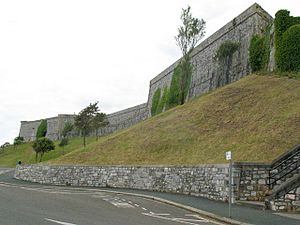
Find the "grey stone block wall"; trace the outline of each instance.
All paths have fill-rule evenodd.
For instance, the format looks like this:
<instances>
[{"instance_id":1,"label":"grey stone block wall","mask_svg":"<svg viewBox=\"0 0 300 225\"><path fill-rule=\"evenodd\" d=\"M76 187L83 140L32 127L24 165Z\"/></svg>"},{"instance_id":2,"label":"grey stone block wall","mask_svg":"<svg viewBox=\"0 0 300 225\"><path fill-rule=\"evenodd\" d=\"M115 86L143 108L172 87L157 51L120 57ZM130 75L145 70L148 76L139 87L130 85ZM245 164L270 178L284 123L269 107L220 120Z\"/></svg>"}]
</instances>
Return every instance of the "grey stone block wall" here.
<instances>
[{"instance_id":1,"label":"grey stone block wall","mask_svg":"<svg viewBox=\"0 0 300 225\"><path fill-rule=\"evenodd\" d=\"M277 211L299 211L300 209L300 187L294 189L288 193L284 195L279 198L275 199L270 202L271 208L272 210Z\"/></svg>"},{"instance_id":2,"label":"grey stone block wall","mask_svg":"<svg viewBox=\"0 0 300 225\"><path fill-rule=\"evenodd\" d=\"M99 187L105 187L128 188L150 190L155 191L181 193L205 197L211 199L224 201L228 200L228 164L222 165L207 165L191 167L185 166L180 167L164 166L149 166L145 167L137 166L55 166L27 165L17 166L14 178L45 184L80 186Z\"/></svg>"},{"instance_id":3,"label":"grey stone block wall","mask_svg":"<svg viewBox=\"0 0 300 225\"><path fill-rule=\"evenodd\" d=\"M192 59L193 68L192 79L187 100L208 92L226 84L238 80L246 75L250 74L249 55L248 50L251 38L255 34L261 34L266 27L273 21L272 17L257 4L254 4L249 8L224 26L197 46L192 54ZM228 40L239 43L238 51L234 53L231 68L229 71L229 79L227 80L218 63L214 58L218 49L221 44ZM173 64L150 81L150 88L148 98L148 106L149 114L151 108L153 95L158 88L164 89L164 87L169 87L170 85L174 69L179 62L179 60Z\"/></svg>"},{"instance_id":4,"label":"grey stone block wall","mask_svg":"<svg viewBox=\"0 0 300 225\"><path fill-rule=\"evenodd\" d=\"M99 135L104 135L115 132L115 131L129 127L135 124L148 118L148 112L147 103L145 103L136 106L107 115L108 121L109 121L109 125L103 128L99 129L99 132L98 130Z\"/></svg>"},{"instance_id":5,"label":"grey stone block wall","mask_svg":"<svg viewBox=\"0 0 300 225\"><path fill-rule=\"evenodd\" d=\"M34 121L21 121L21 125L19 135L21 137L23 137L26 142L33 141L34 141L36 137L36 133L39 126L41 122L41 120L38 120Z\"/></svg>"},{"instance_id":6,"label":"grey stone block wall","mask_svg":"<svg viewBox=\"0 0 300 225\"><path fill-rule=\"evenodd\" d=\"M258 201L264 201L267 194L269 190L268 181L270 166L270 164L248 163L237 163L235 164L236 170L239 170L240 177L239 180L239 187L238 198L239 200Z\"/></svg>"}]
</instances>

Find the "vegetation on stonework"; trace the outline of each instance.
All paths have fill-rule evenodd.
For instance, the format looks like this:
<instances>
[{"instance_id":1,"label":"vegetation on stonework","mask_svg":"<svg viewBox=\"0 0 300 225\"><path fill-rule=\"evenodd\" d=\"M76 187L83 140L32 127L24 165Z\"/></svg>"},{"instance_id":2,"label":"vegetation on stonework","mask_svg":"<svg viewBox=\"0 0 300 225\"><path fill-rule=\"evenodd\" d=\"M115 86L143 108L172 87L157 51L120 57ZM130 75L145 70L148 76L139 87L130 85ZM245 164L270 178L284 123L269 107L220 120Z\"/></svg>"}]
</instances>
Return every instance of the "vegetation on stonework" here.
<instances>
[{"instance_id":1,"label":"vegetation on stonework","mask_svg":"<svg viewBox=\"0 0 300 225\"><path fill-rule=\"evenodd\" d=\"M169 91L168 87L165 87L163 91L163 94L159 101L157 108L156 113L157 114L161 113L166 108L166 104L169 97Z\"/></svg>"},{"instance_id":2,"label":"vegetation on stonework","mask_svg":"<svg viewBox=\"0 0 300 225\"><path fill-rule=\"evenodd\" d=\"M170 86L168 98L166 102L166 105L167 109L173 108L174 107L180 104L180 89L179 85L180 83L180 79L182 72L181 64L178 64L175 68L173 72L173 74Z\"/></svg>"},{"instance_id":3,"label":"vegetation on stonework","mask_svg":"<svg viewBox=\"0 0 300 225\"><path fill-rule=\"evenodd\" d=\"M275 26L275 49L276 47L275 56L276 64L280 72L287 71L299 71L299 57L300 53L299 42L299 26L294 26L300 23L300 17L295 17L288 15L291 13L287 10L280 10L276 13L274 22Z\"/></svg>"},{"instance_id":4,"label":"vegetation on stonework","mask_svg":"<svg viewBox=\"0 0 300 225\"><path fill-rule=\"evenodd\" d=\"M232 62L233 54L237 51L239 47L239 43L231 41L226 41L221 44L216 52L215 59L217 59L218 62L221 68L222 73L225 81L224 84L228 84L230 81L230 75L229 73L232 66Z\"/></svg>"},{"instance_id":5,"label":"vegetation on stonework","mask_svg":"<svg viewBox=\"0 0 300 225\"><path fill-rule=\"evenodd\" d=\"M152 98L151 113L152 116L156 115L157 110L160 99L161 93L161 89L159 88L157 88Z\"/></svg>"},{"instance_id":6,"label":"vegetation on stonework","mask_svg":"<svg viewBox=\"0 0 300 225\"><path fill-rule=\"evenodd\" d=\"M270 162L300 142L300 135L299 131L300 123L300 81L283 77L250 75L238 81L218 89L212 92L194 99L185 104L176 107L124 130L119 131L113 134L100 138L98 142L91 143L85 149L81 148L49 162L55 164L123 165L194 165L210 163L226 163L224 155L228 149L232 150L235 161L250 162Z\"/></svg>"},{"instance_id":7,"label":"vegetation on stonework","mask_svg":"<svg viewBox=\"0 0 300 225\"><path fill-rule=\"evenodd\" d=\"M299 25L295 25L291 26L288 30L283 33L281 40L281 51L279 56L278 57L279 61L278 62L278 68L282 71L300 71L300 23Z\"/></svg>"},{"instance_id":8,"label":"vegetation on stonework","mask_svg":"<svg viewBox=\"0 0 300 225\"><path fill-rule=\"evenodd\" d=\"M178 29L178 34L175 38L176 42L182 53L182 57L180 61L181 72L180 76L178 80L179 84L180 104L184 104L186 100L187 94L189 88L191 76L191 54L194 49L196 45L204 36L205 32L205 28L206 22L202 19L194 18L191 13L191 9L189 5L186 9L182 9L181 17L182 25Z\"/></svg>"},{"instance_id":9,"label":"vegetation on stonework","mask_svg":"<svg viewBox=\"0 0 300 225\"><path fill-rule=\"evenodd\" d=\"M255 35L251 38L249 50L249 59L251 68L253 72L262 71L260 70L265 69L266 65L268 64L269 54L269 47L268 49L269 44L267 36L263 36Z\"/></svg>"},{"instance_id":10,"label":"vegetation on stonework","mask_svg":"<svg viewBox=\"0 0 300 225\"><path fill-rule=\"evenodd\" d=\"M39 124L37 131L36 136L37 139L45 137L47 132L47 121L45 120L41 120L40 126Z\"/></svg>"}]
</instances>

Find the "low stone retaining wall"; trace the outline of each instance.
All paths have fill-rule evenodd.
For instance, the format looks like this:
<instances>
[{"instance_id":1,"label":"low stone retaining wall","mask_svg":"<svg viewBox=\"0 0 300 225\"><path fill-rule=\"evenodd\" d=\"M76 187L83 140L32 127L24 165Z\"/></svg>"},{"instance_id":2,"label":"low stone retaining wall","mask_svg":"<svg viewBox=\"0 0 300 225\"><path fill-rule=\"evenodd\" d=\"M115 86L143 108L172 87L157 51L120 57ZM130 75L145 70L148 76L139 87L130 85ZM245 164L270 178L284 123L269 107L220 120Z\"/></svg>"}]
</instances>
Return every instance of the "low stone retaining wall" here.
<instances>
[{"instance_id":1,"label":"low stone retaining wall","mask_svg":"<svg viewBox=\"0 0 300 225\"><path fill-rule=\"evenodd\" d=\"M110 187L139 189L166 192L180 193L198 196L216 200L228 201L229 164L219 164L217 165L183 166L74 166L70 165L58 166L36 165L25 165L17 166L14 178L45 184L80 186L99 187ZM263 201L268 190L267 182L270 165L266 164L248 163L234 163L233 168L233 200L249 200L254 201L256 200Z\"/></svg>"},{"instance_id":2,"label":"low stone retaining wall","mask_svg":"<svg viewBox=\"0 0 300 225\"><path fill-rule=\"evenodd\" d=\"M240 200L257 201L264 201L265 199L266 194L269 190L269 188L267 184L267 181L269 176L270 164L258 163L235 163L235 170L239 175L239 181L237 182L239 185L238 190L238 194L237 198Z\"/></svg>"},{"instance_id":3,"label":"low stone retaining wall","mask_svg":"<svg viewBox=\"0 0 300 225\"><path fill-rule=\"evenodd\" d=\"M224 201L228 200L228 164L220 165L206 165L194 167L185 167L157 166L153 167L149 166L144 167L138 166L55 166L33 165L25 165L17 166L15 173L15 178L44 184L79 186L102 187L110 187L125 188L142 189L155 191L181 193L205 197L211 199Z\"/></svg>"}]
</instances>

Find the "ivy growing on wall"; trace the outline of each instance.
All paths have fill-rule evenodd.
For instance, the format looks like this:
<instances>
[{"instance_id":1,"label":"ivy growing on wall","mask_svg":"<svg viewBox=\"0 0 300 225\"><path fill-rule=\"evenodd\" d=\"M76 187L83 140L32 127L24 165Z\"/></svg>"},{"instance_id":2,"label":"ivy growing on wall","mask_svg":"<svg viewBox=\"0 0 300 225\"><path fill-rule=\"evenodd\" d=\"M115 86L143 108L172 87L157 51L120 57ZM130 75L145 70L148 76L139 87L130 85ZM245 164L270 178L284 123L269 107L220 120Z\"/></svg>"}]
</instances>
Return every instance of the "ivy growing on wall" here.
<instances>
[{"instance_id":1,"label":"ivy growing on wall","mask_svg":"<svg viewBox=\"0 0 300 225\"><path fill-rule=\"evenodd\" d=\"M224 77L224 84L230 83L229 82L229 74L231 67L233 54L237 51L239 47L239 43L238 43L231 41L226 41L221 44L216 52L215 59L219 62L222 71L225 76Z\"/></svg>"},{"instance_id":2,"label":"ivy growing on wall","mask_svg":"<svg viewBox=\"0 0 300 225\"><path fill-rule=\"evenodd\" d=\"M258 71L259 71L265 68L268 63L269 57L269 53L270 49L269 44L270 46L269 39L269 34L263 36L255 35L251 38L249 50L249 55L250 65L253 72Z\"/></svg>"},{"instance_id":3,"label":"ivy growing on wall","mask_svg":"<svg viewBox=\"0 0 300 225\"><path fill-rule=\"evenodd\" d=\"M290 30L288 29L295 25L300 24L300 17L295 17L288 15L291 13L287 10L280 10L276 13L274 22L275 26L275 48L276 46L275 58L277 66L280 71L295 71L299 70L298 66L294 64L298 62L297 58L300 53L300 51L297 47L297 43L299 43L299 39L294 39L297 38L297 29L299 29L297 26Z\"/></svg>"},{"instance_id":4,"label":"ivy growing on wall","mask_svg":"<svg viewBox=\"0 0 300 225\"><path fill-rule=\"evenodd\" d=\"M280 55L278 55L278 68L282 71L300 71L300 23L299 25L295 25L291 26L288 30L283 33L281 40Z\"/></svg>"},{"instance_id":5,"label":"ivy growing on wall","mask_svg":"<svg viewBox=\"0 0 300 225\"><path fill-rule=\"evenodd\" d=\"M45 120L41 120L41 122L37 130L36 137L38 139L46 136L47 130L47 121Z\"/></svg>"},{"instance_id":6,"label":"ivy growing on wall","mask_svg":"<svg viewBox=\"0 0 300 225\"><path fill-rule=\"evenodd\" d=\"M156 110L156 114L158 114L162 112L163 112L164 109L166 109L166 105L169 95L169 89L166 87L165 86L162 97L160 99Z\"/></svg>"},{"instance_id":7,"label":"ivy growing on wall","mask_svg":"<svg viewBox=\"0 0 300 225\"><path fill-rule=\"evenodd\" d=\"M152 116L156 115L157 110L161 95L161 90L159 87L155 92L152 98L151 114Z\"/></svg>"}]
</instances>

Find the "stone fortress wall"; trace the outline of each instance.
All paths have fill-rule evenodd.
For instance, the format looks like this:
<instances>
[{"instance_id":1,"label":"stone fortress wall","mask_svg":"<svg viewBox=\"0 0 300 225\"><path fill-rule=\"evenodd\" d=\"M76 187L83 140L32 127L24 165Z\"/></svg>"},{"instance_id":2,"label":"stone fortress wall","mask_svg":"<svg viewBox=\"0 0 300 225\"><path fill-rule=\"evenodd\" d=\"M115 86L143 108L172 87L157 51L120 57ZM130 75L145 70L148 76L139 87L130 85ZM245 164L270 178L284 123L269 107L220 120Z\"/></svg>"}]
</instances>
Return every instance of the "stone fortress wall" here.
<instances>
[{"instance_id":1,"label":"stone fortress wall","mask_svg":"<svg viewBox=\"0 0 300 225\"><path fill-rule=\"evenodd\" d=\"M226 84L237 80L251 73L249 62L249 57L248 50L251 38L253 35L262 33L267 26L273 21L272 17L257 4L254 4L201 43L195 49L192 54L193 73L192 74L191 83L187 99L188 100L201 95ZM100 129L99 134L104 135L129 127L151 116L151 108L153 95L158 88L162 90L170 85L174 69L179 62L178 60L150 81L150 85L147 103L142 104L117 112L108 115L109 125L105 128ZM240 44L238 50L234 53L230 69L227 78L214 58L217 50L222 43L229 40ZM48 125L48 129L47 136L54 140L59 139L61 131L65 122L74 120L74 115L65 115L47 119ZM35 121L21 121L20 136L24 137L26 141L34 140L36 130L41 120Z\"/></svg>"},{"instance_id":2,"label":"stone fortress wall","mask_svg":"<svg viewBox=\"0 0 300 225\"><path fill-rule=\"evenodd\" d=\"M188 93L187 100L194 98L224 85L235 81L251 73L248 50L250 45L250 41L253 35L257 34L261 34L264 30L273 20L271 16L257 4L254 4L220 29L202 42L193 50L191 59L193 66L193 70L190 88ZM239 44L238 50L234 53L230 70L228 75L228 81L225 75L220 68L216 59L215 58L216 53L221 44L226 41L231 41ZM178 65L179 60L173 64L150 81L150 87L148 99L148 107L150 112L153 95L158 88L163 89L170 86L174 69Z\"/></svg>"}]
</instances>

